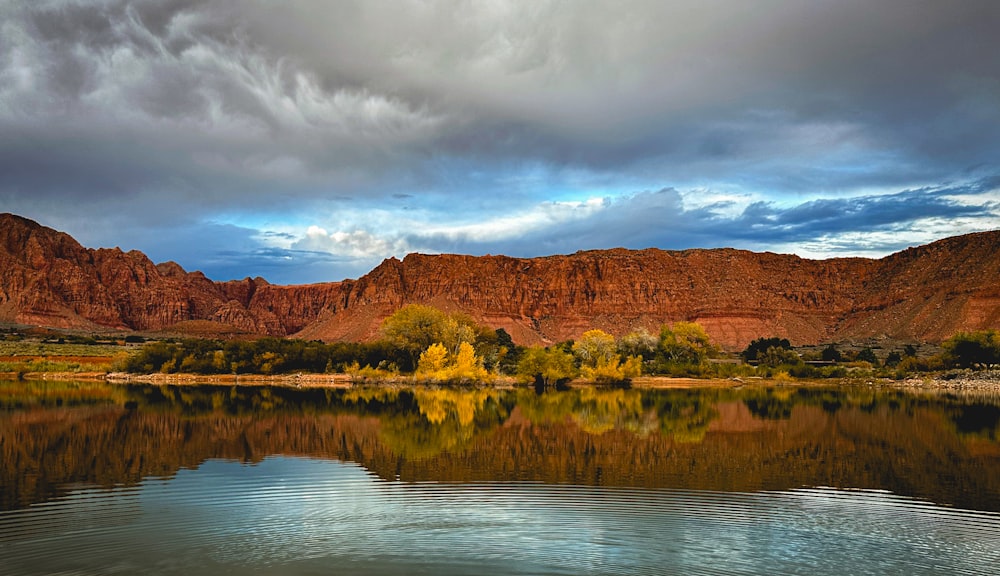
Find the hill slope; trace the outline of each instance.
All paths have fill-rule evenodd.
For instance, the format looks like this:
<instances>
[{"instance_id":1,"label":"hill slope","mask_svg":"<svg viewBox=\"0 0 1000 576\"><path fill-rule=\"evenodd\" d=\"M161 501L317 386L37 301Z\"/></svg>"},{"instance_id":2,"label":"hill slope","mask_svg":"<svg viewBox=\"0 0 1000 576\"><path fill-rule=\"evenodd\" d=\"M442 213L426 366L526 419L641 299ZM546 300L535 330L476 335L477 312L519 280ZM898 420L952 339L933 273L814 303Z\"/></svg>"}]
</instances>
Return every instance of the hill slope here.
<instances>
[{"instance_id":1,"label":"hill slope","mask_svg":"<svg viewBox=\"0 0 1000 576\"><path fill-rule=\"evenodd\" d=\"M699 321L716 340L735 349L760 336L783 336L800 345L840 339L885 336L897 339L939 341L957 331L1000 327L1000 232L986 232L950 238L874 260L860 258L808 260L794 256L726 249L673 251L616 249L528 259L500 256L410 255L402 260L389 259L358 280L297 286L274 286L259 278L214 283L199 272L188 273L173 263L155 265L141 252L84 248L67 235L14 215L0 215L0 321L70 328L106 327L129 330L163 330L195 319L254 334L354 341L373 337L381 320L403 305L416 302L467 313L487 325L505 328L520 343L559 341L595 327L619 334L641 325L654 330L661 324L681 320Z\"/></svg>"}]
</instances>

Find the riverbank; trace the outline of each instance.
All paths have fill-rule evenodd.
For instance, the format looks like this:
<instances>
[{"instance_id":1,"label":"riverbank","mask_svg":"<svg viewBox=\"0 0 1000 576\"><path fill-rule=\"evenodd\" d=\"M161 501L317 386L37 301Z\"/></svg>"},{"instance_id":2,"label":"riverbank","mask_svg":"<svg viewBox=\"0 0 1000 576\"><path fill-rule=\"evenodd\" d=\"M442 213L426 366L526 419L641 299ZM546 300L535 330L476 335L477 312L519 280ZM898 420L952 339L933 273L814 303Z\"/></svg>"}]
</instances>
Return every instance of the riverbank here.
<instances>
[{"instance_id":1,"label":"riverbank","mask_svg":"<svg viewBox=\"0 0 1000 576\"><path fill-rule=\"evenodd\" d=\"M928 378L913 377L898 381L890 381L892 386L910 389L931 389L947 391L979 391L983 390L1000 391L1000 370L962 370L941 374Z\"/></svg>"},{"instance_id":2,"label":"riverbank","mask_svg":"<svg viewBox=\"0 0 1000 576\"><path fill-rule=\"evenodd\" d=\"M301 388L346 388L357 385L443 385L439 383L422 381L411 376L400 376L385 380L363 380L346 373L328 374L301 373L278 375L248 374L233 375L163 374L134 374L118 372L10 372L0 374L0 380L67 381L105 381L111 383L138 383L160 385L203 385L278 386ZM779 380L756 377L734 378L694 378L659 376L645 376L633 379L629 387L640 389L733 388L745 386L772 386L867 385L919 390L958 391L1000 391L1000 370L987 370L977 371L965 370L896 380L877 378L857 378L822 380ZM524 385L512 377L502 377L486 385L504 388ZM594 386L593 382L577 379L569 382L568 387L581 387Z\"/></svg>"},{"instance_id":3,"label":"riverbank","mask_svg":"<svg viewBox=\"0 0 1000 576\"><path fill-rule=\"evenodd\" d=\"M202 384L219 385L264 386L282 386L302 388L346 388L353 385L353 378L347 374L312 374L302 373L278 375L235 374L219 375L176 374L133 374L116 372L106 374L105 380L112 383L140 383L160 385L198 385Z\"/></svg>"}]
</instances>

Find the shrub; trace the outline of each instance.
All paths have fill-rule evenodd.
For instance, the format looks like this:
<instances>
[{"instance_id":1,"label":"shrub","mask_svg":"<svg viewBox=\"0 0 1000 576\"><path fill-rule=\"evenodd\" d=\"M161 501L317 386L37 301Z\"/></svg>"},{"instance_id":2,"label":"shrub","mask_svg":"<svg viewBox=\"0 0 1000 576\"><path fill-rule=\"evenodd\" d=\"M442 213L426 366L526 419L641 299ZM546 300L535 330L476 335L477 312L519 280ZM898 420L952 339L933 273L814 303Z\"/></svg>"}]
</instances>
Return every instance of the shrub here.
<instances>
[{"instance_id":1,"label":"shrub","mask_svg":"<svg viewBox=\"0 0 1000 576\"><path fill-rule=\"evenodd\" d=\"M745 361L754 361L760 359L760 355L772 348L777 348L786 350L790 350L792 347L788 339L774 337L768 338L758 338L752 341L740 355Z\"/></svg>"},{"instance_id":2,"label":"shrub","mask_svg":"<svg viewBox=\"0 0 1000 576\"><path fill-rule=\"evenodd\" d=\"M967 368L978 366L988 366L1000 364L1000 334L995 330L973 332L960 332L947 340L942 345L944 352L944 361L948 366Z\"/></svg>"}]
</instances>

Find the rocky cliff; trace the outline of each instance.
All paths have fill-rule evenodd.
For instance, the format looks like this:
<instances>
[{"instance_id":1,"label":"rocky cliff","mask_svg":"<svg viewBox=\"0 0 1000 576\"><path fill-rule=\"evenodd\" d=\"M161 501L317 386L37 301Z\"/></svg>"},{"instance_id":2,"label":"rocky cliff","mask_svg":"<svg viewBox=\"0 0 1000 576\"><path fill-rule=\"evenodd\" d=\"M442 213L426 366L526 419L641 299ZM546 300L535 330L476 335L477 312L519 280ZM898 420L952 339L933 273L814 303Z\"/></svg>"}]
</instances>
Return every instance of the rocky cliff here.
<instances>
[{"instance_id":1,"label":"rocky cliff","mask_svg":"<svg viewBox=\"0 0 1000 576\"><path fill-rule=\"evenodd\" d=\"M259 278L215 283L198 272L187 273L175 263L154 264L141 252L84 248L67 235L13 215L0 215L0 321L70 328L110 328L145 331L163 330L196 320L248 333L334 340L359 340L375 337L380 321L406 303L421 303L467 313L487 325L505 328L519 343L557 342L596 327L619 334L641 325L651 329L678 320L698 321L721 344L737 349L759 336L783 336L800 345L849 338L885 337L937 342L957 331L1000 327L1000 232L969 234L914 248L877 260L856 258L808 260L794 256L726 249L672 251L619 249L526 259L501 256L411 255L402 260L389 259L358 280L299 286L274 286Z\"/></svg>"},{"instance_id":2,"label":"rocky cliff","mask_svg":"<svg viewBox=\"0 0 1000 576\"><path fill-rule=\"evenodd\" d=\"M115 329L141 331L164 330L194 320L211 321L219 332L241 332L264 335L287 335L301 330L337 301L340 293L338 282L294 287L274 286L260 278L226 282L213 282L199 272L187 272L173 262L156 265L139 251L123 252L119 249L86 249L69 236L20 217L0 214L0 321L74 329Z\"/></svg>"},{"instance_id":3,"label":"rocky cliff","mask_svg":"<svg viewBox=\"0 0 1000 576\"><path fill-rule=\"evenodd\" d=\"M682 320L699 322L718 343L738 349L760 336L783 336L798 344L879 337L901 340L940 341L958 331L1000 327L1000 231L951 238L875 260L859 258L808 260L793 256L728 249L665 251L655 249L589 251L569 255L527 259L411 254L401 261L391 258L357 282L344 282L344 300L301 333L305 337L335 339L371 337L379 320L406 303L417 302L465 312L491 326L503 327L519 342L553 342L575 337L593 326L619 335L642 325L654 331L662 324Z\"/></svg>"}]
</instances>

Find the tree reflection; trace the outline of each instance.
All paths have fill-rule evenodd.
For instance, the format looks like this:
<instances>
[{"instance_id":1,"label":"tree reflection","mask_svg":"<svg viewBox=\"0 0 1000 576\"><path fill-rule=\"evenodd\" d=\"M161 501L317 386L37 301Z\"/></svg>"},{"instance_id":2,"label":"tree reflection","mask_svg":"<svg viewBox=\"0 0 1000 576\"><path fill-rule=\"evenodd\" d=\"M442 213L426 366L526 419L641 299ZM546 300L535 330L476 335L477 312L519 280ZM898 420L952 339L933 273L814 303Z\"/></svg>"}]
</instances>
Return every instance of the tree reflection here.
<instances>
[{"instance_id":1,"label":"tree reflection","mask_svg":"<svg viewBox=\"0 0 1000 576\"><path fill-rule=\"evenodd\" d=\"M1000 401L925 396L879 389L778 388L649 390L583 388L537 394L531 389L378 388L310 389L226 386L115 386L98 383L0 382L0 507L15 508L59 496L69 483L115 486L137 483L150 476L167 476L215 457L253 462L276 454L354 461L388 480L461 482L523 480L567 483L728 490L786 489L807 485L884 489L950 504L1000 510Z\"/></svg>"}]
</instances>

